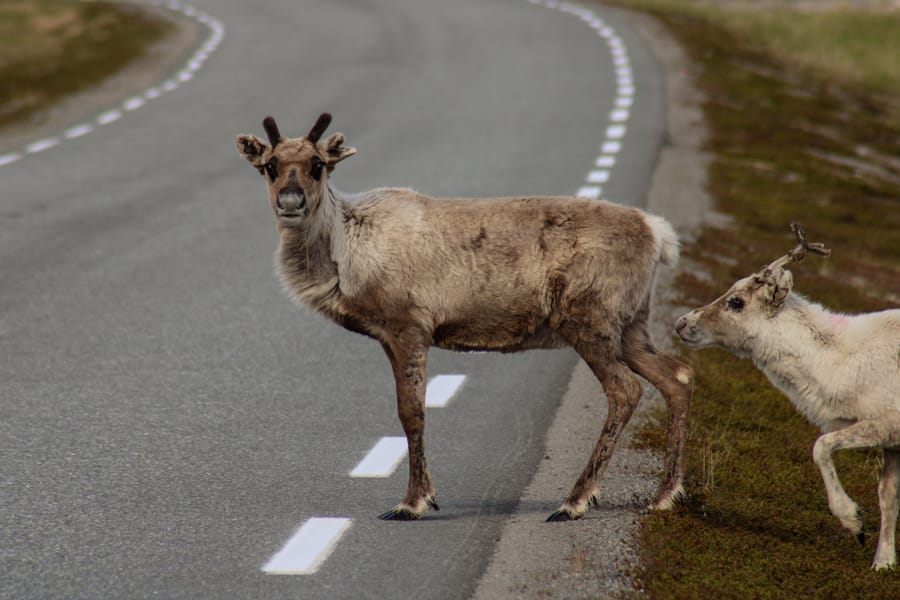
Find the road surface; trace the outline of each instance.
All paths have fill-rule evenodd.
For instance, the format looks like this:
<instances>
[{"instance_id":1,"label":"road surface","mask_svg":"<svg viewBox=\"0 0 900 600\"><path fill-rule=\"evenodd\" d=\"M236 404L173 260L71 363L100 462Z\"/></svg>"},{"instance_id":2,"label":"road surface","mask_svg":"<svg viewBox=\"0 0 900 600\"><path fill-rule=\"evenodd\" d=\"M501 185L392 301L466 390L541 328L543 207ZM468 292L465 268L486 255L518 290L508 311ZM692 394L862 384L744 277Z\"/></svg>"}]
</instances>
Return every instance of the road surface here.
<instances>
[{"instance_id":1,"label":"road surface","mask_svg":"<svg viewBox=\"0 0 900 600\"><path fill-rule=\"evenodd\" d=\"M414 523L382 522L375 517L401 499L406 483L405 459L387 478L349 476L380 438L403 435L395 411L390 368L377 344L294 308L271 273L276 236L262 181L234 150L236 133L261 133L262 117L275 115L284 135L299 136L327 109L359 154L341 164L331 180L346 192L384 185L410 186L432 195L601 194L618 202L641 203L662 139L662 94L658 68L632 32L600 7L590 7L603 22L523 0L271 0L256 2L198 0L190 8L218 39L190 70L170 74L178 89L135 90L147 101L90 116L90 132L68 122L60 134L0 156L0 523L0 598L467 598L472 592L502 527L542 457L543 438L576 360L571 351L536 352L510 356L431 352L430 373L466 376L446 407L427 409L427 448L442 510ZM305 522L322 516L349 519L341 535L308 574L270 574L263 570Z\"/></svg>"}]
</instances>

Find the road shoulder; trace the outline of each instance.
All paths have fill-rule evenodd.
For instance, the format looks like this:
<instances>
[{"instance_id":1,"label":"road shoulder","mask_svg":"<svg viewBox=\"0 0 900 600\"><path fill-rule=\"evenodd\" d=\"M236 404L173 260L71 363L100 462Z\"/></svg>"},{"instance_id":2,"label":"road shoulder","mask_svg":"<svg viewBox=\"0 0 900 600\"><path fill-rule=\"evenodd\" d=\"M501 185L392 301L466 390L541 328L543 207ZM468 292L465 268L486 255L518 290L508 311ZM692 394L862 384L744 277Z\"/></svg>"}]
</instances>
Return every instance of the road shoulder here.
<instances>
[{"instance_id":1,"label":"road shoulder","mask_svg":"<svg viewBox=\"0 0 900 600\"><path fill-rule=\"evenodd\" d=\"M572 373L566 394L547 435L544 460L524 492L517 509L504 528L492 558L473 596L477 600L497 598L571 598L604 597L613 593L634 591L628 571L638 561L635 546L640 517L656 491L662 458L651 452L633 448L631 441L638 424L655 408L664 406L661 396L649 385L636 414L619 443L601 483L601 505L576 522L547 524L542 521L563 500L597 437L608 409L601 386L581 361ZM647 16L616 10L640 35L665 70L667 104L667 137L656 165L647 200L647 209L670 220L684 238L690 236L698 224L711 215L711 202L704 186L709 159L700 149L706 132L700 105L702 98L690 82L690 65L680 47L658 22ZM672 348L671 324L679 311L667 293L677 272L667 269L659 276L654 301L653 334L658 347Z\"/></svg>"}]
</instances>

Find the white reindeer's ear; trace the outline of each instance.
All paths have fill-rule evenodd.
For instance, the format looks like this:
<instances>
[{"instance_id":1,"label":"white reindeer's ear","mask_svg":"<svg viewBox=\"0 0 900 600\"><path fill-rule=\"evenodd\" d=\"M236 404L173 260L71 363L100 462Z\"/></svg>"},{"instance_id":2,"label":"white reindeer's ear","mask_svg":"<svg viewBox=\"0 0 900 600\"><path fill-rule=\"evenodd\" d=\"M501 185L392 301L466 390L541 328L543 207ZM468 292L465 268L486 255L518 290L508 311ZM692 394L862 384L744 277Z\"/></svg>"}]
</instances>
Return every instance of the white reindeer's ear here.
<instances>
[{"instance_id":1,"label":"white reindeer's ear","mask_svg":"<svg viewBox=\"0 0 900 600\"><path fill-rule=\"evenodd\" d=\"M769 302L776 306L780 306L791 291L793 284L793 277L790 271L778 268L766 277L765 288L766 297Z\"/></svg>"},{"instance_id":2,"label":"white reindeer's ear","mask_svg":"<svg viewBox=\"0 0 900 600\"><path fill-rule=\"evenodd\" d=\"M334 133L319 145L327 159L328 166L331 168L337 163L348 157L352 156L356 153L356 149L352 147L343 147L344 137L342 133Z\"/></svg>"},{"instance_id":3,"label":"white reindeer's ear","mask_svg":"<svg viewBox=\"0 0 900 600\"><path fill-rule=\"evenodd\" d=\"M261 139L253 135L238 135L236 141L237 149L242 157L259 169L262 163L262 157L269 148Z\"/></svg>"}]
</instances>

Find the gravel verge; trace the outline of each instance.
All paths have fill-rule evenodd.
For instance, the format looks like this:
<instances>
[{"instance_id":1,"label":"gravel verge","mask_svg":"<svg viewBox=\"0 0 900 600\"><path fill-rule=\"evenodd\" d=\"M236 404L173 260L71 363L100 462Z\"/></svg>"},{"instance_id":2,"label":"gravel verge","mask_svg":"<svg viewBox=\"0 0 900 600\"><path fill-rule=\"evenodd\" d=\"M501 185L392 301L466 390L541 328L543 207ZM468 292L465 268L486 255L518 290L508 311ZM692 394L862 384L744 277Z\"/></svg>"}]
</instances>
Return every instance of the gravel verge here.
<instances>
[{"instance_id":1,"label":"gravel verge","mask_svg":"<svg viewBox=\"0 0 900 600\"><path fill-rule=\"evenodd\" d=\"M521 498L516 512L506 524L493 556L474 593L475 600L502 598L593 598L636 593L629 575L630 566L638 562L635 543L640 518L655 493L661 468L661 457L653 452L633 448L631 440L638 424L655 408L665 406L657 391L645 383L645 396L617 448L601 483L601 506L575 522L549 524L542 522L568 492L573 478L580 470L605 418L607 408L601 387L583 362L573 372L564 399L547 436L544 460ZM700 149L706 131L700 105L703 96L691 85L691 67L676 41L653 18L621 10L621 14L635 28L663 66L666 74L667 112L667 139L661 151L647 199L647 210L668 218L683 237L689 237L700 223L714 218L705 184L708 157ZM659 348L673 349L671 325L681 311L666 293L677 273L670 269L661 271L654 300L653 335Z\"/></svg>"}]
</instances>

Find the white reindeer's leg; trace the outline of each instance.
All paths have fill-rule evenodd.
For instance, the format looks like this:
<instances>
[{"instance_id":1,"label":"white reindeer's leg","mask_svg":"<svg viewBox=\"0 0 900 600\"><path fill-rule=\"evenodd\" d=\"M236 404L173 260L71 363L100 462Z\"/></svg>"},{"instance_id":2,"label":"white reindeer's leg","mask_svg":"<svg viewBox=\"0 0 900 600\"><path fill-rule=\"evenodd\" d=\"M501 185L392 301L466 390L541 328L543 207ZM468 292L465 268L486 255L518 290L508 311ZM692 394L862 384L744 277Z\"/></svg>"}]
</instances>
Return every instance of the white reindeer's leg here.
<instances>
[{"instance_id":1,"label":"white reindeer's leg","mask_svg":"<svg viewBox=\"0 0 900 600\"><path fill-rule=\"evenodd\" d=\"M608 402L608 412L605 424L589 460L566 500L546 521L565 521L577 519L583 516L590 503L596 504L598 492L597 483L607 466L618 438L630 419L641 397L641 384L629 369L622 363L614 359L610 361L610 354L596 348L579 346L575 348L588 364L603 386Z\"/></svg>"},{"instance_id":2,"label":"white reindeer's leg","mask_svg":"<svg viewBox=\"0 0 900 600\"><path fill-rule=\"evenodd\" d=\"M878 491L881 516L881 528L877 548L872 567L877 570L892 568L896 565L895 534L898 509L898 491L900 491L900 450L886 450L884 452L884 464L879 482Z\"/></svg>"},{"instance_id":3,"label":"white reindeer's leg","mask_svg":"<svg viewBox=\"0 0 900 600\"><path fill-rule=\"evenodd\" d=\"M877 421L873 420L861 421L839 430L822 435L816 441L813 450L813 458L820 470L826 490L830 510L841 522L843 526L855 534L860 543L864 543L864 534L862 530L862 516L855 502L846 494L839 481L832 458L832 453L836 450L858 448L879 448L900 446L900 428L896 419L881 419Z\"/></svg>"},{"instance_id":4,"label":"white reindeer's leg","mask_svg":"<svg viewBox=\"0 0 900 600\"><path fill-rule=\"evenodd\" d=\"M668 355L658 352L653 346L646 328L646 321L641 321L629 329L623 337L625 362L634 372L643 377L661 392L666 402L669 414L669 418L663 476L655 498L649 508L656 510L671 510L677 500L683 497L684 450L687 438L688 417L693 391L694 376L692 368Z\"/></svg>"},{"instance_id":5,"label":"white reindeer's leg","mask_svg":"<svg viewBox=\"0 0 900 600\"><path fill-rule=\"evenodd\" d=\"M435 490L426 464L424 438L424 404L427 356L427 348L422 333L416 329L408 329L403 332L391 343L382 344L393 368L396 386L398 414L407 438L409 463L409 480L407 492L400 504L379 517L384 520L416 520L430 507L439 511L435 498Z\"/></svg>"}]
</instances>

